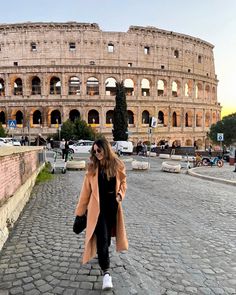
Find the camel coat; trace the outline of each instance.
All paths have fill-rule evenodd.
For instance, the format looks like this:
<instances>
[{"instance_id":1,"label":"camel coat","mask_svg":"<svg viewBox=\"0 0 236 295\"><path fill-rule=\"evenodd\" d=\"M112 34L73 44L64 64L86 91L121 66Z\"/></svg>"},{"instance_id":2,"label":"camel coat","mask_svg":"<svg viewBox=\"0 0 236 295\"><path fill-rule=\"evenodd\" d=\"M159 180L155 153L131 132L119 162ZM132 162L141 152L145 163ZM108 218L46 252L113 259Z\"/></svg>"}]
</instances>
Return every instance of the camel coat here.
<instances>
[{"instance_id":1,"label":"camel coat","mask_svg":"<svg viewBox=\"0 0 236 295\"><path fill-rule=\"evenodd\" d=\"M96 237L94 233L100 211L99 197L98 176L98 170L97 168L95 175L87 172L85 176L80 194L78 203L75 211L75 215L82 216L87 211L87 223L85 241L85 246L82 263L86 263L90 260L95 257L97 252L96 241ZM116 227L114 234L116 238L116 251L122 251L128 249L128 242L127 238L122 207L119 201L118 205ZM122 200L125 196L126 188L126 178L125 167L120 168L122 169L117 170L116 177L116 194L120 193Z\"/></svg>"}]
</instances>

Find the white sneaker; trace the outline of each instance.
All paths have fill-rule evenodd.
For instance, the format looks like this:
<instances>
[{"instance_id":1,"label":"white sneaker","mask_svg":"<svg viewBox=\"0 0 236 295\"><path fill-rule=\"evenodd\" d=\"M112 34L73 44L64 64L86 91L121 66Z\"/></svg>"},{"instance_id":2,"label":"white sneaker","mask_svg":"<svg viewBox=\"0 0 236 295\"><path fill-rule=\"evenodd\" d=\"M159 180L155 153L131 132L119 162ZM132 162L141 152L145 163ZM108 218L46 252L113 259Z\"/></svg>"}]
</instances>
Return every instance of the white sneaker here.
<instances>
[{"instance_id":1,"label":"white sneaker","mask_svg":"<svg viewBox=\"0 0 236 295\"><path fill-rule=\"evenodd\" d=\"M103 278L103 281L102 290L109 290L113 288L112 279L112 278L109 274L105 274Z\"/></svg>"}]
</instances>

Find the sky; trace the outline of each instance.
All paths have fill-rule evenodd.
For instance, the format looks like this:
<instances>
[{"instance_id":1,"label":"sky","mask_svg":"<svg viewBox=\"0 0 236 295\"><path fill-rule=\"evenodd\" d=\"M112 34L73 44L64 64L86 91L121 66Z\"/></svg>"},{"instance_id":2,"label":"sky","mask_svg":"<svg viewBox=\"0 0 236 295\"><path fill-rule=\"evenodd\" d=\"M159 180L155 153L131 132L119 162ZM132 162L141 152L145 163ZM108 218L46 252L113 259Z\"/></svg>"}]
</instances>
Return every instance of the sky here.
<instances>
[{"instance_id":1,"label":"sky","mask_svg":"<svg viewBox=\"0 0 236 295\"><path fill-rule=\"evenodd\" d=\"M235 15L236 7L236 0L200 0L196 1L184 0L91 0L87 1L83 0L13 0L9 1L1 0L1 9L0 24L8 23L37 22L64 22L71 21L93 23L97 23L102 31L107 31L126 32L131 25L142 26L153 26L157 28L185 34L200 38L214 45L215 69L219 81L218 88L218 101L222 106L222 116L236 112L236 91L234 90L236 62L236 19Z\"/></svg>"}]
</instances>

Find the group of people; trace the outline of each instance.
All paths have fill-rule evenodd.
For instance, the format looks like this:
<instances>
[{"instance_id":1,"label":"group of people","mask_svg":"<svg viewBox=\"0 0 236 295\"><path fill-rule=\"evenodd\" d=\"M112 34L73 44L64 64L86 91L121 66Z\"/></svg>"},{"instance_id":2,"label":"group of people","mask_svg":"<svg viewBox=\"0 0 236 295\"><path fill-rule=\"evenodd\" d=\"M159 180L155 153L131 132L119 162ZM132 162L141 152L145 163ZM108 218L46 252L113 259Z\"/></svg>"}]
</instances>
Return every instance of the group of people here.
<instances>
[{"instance_id":1,"label":"group of people","mask_svg":"<svg viewBox=\"0 0 236 295\"><path fill-rule=\"evenodd\" d=\"M147 147L146 143L145 143L141 141L140 140L137 144L136 151L137 155L140 155L147 156Z\"/></svg>"},{"instance_id":2,"label":"group of people","mask_svg":"<svg viewBox=\"0 0 236 295\"><path fill-rule=\"evenodd\" d=\"M24 146L28 146L29 144L29 139L27 135L26 136L22 136L20 142L21 145Z\"/></svg>"}]
</instances>

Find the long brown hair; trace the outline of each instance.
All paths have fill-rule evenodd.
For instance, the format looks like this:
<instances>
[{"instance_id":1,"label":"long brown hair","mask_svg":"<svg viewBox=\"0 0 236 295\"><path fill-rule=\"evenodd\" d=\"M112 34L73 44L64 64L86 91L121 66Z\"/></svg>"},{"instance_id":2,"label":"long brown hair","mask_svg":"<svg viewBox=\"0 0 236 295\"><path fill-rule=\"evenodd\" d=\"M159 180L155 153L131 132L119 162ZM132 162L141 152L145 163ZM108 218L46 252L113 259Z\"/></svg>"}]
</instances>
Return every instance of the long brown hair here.
<instances>
[{"instance_id":1,"label":"long brown hair","mask_svg":"<svg viewBox=\"0 0 236 295\"><path fill-rule=\"evenodd\" d=\"M106 174L108 179L116 175L116 171L124 166L123 162L121 161L112 149L110 144L107 140L107 139L103 137L94 141L91 151L90 162L88 166L88 172L93 174L94 176L96 171L98 167L102 169L103 169ZM102 150L104 155L103 160L99 161L94 153L94 147L96 144L98 148Z\"/></svg>"}]
</instances>

